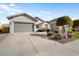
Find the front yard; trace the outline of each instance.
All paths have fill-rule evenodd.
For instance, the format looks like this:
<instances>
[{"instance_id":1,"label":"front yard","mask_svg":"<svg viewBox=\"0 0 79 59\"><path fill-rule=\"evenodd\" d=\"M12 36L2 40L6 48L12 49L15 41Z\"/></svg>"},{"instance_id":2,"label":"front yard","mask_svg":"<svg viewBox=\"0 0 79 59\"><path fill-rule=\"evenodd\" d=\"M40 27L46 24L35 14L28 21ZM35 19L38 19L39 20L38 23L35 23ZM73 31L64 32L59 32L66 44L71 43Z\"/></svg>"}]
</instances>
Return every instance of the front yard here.
<instances>
[{"instance_id":1,"label":"front yard","mask_svg":"<svg viewBox=\"0 0 79 59\"><path fill-rule=\"evenodd\" d=\"M75 33L77 34L73 34L72 37L76 39L79 39L79 33Z\"/></svg>"}]
</instances>

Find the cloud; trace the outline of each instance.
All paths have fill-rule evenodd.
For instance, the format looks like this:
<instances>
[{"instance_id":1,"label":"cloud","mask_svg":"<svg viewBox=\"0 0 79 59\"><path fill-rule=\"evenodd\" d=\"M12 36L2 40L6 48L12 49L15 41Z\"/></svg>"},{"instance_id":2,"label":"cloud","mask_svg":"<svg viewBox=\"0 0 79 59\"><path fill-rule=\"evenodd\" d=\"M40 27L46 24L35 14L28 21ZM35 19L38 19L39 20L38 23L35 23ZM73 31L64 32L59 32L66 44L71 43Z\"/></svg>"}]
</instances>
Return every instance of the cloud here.
<instances>
[{"instance_id":1,"label":"cloud","mask_svg":"<svg viewBox=\"0 0 79 59\"><path fill-rule=\"evenodd\" d=\"M48 11L41 10L40 12L44 14L52 14L50 13L52 12Z\"/></svg>"},{"instance_id":2,"label":"cloud","mask_svg":"<svg viewBox=\"0 0 79 59\"><path fill-rule=\"evenodd\" d=\"M12 9L12 11L17 12L22 12L22 10L16 9Z\"/></svg>"},{"instance_id":3,"label":"cloud","mask_svg":"<svg viewBox=\"0 0 79 59\"><path fill-rule=\"evenodd\" d=\"M14 7L16 6L14 3L12 3L10 4L8 5Z\"/></svg>"},{"instance_id":4,"label":"cloud","mask_svg":"<svg viewBox=\"0 0 79 59\"><path fill-rule=\"evenodd\" d=\"M10 15L12 14L21 13L23 11L18 8L13 7L16 5L14 4L0 4L0 12L7 13Z\"/></svg>"},{"instance_id":5,"label":"cloud","mask_svg":"<svg viewBox=\"0 0 79 59\"><path fill-rule=\"evenodd\" d=\"M46 17L49 19L50 19L54 18L51 16Z\"/></svg>"},{"instance_id":6,"label":"cloud","mask_svg":"<svg viewBox=\"0 0 79 59\"><path fill-rule=\"evenodd\" d=\"M1 4L0 7L0 11L6 11L4 12L10 11L10 9L7 5Z\"/></svg>"}]
</instances>

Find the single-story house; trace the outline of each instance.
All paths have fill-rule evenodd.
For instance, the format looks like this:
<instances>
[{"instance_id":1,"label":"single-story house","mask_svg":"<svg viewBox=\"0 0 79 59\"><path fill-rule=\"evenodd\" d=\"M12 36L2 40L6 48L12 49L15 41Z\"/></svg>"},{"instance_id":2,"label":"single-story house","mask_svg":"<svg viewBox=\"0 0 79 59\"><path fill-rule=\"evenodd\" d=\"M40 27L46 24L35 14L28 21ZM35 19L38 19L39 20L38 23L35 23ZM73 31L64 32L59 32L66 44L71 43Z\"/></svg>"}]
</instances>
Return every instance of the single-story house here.
<instances>
[{"instance_id":1,"label":"single-story house","mask_svg":"<svg viewBox=\"0 0 79 59\"><path fill-rule=\"evenodd\" d=\"M50 27L52 32L53 31L58 31L59 28L56 24L56 22L58 18L56 18L54 19L49 21Z\"/></svg>"},{"instance_id":2,"label":"single-story house","mask_svg":"<svg viewBox=\"0 0 79 59\"><path fill-rule=\"evenodd\" d=\"M35 31L40 30L38 29L42 29L40 25L38 24L44 23L44 19L43 21L42 19L38 17L33 17L38 21L36 22L35 23L36 27Z\"/></svg>"},{"instance_id":3,"label":"single-story house","mask_svg":"<svg viewBox=\"0 0 79 59\"><path fill-rule=\"evenodd\" d=\"M51 31L60 31L60 30L64 32L64 26L57 26L56 23L58 19L65 17L66 16L61 16L63 17L59 17L49 21L50 27L51 27ZM71 27L67 25L67 28L71 28ZM68 17L68 16L67 15L67 17Z\"/></svg>"},{"instance_id":4,"label":"single-story house","mask_svg":"<svg viewBox=\"0 0 79 59\"><path fill-rule=\"evenodd\" d=\"M50 24L48 22L45 22L38 24L38 29L40 30L44 30L45 32L46 29L50 29Z\"/></svg>"},{"instance_id":5,"label":"single-story house","mask_svg":"<svg viewBox=\"0 0 79 59\"><path fill-rule=\"evenodd\" d=\"M11 16L6 17L9 19L10 23L10 33L17 32L34 32L36 27L34 26L36 26L35 23L36 22L38 21L33 17L25 13L20 13L22 14L18 14Z\"/></svg>"},{"instance_id":6,"label":"single-story house","mask_svg":"<svg viewBox=\"0 0 79 59\"><path fill-rule=\"evenodd\" d=\"M45 21L38 17L35 17L35 19L39 21L36 22L36 31L39 30L41 30L50 29L50 25L49 27L50 23L49 25L48 22Z\"/></svg>"},{"instance_id":7,"label":"single-story house","mask_svg":"<svg viewBox=\"0 0 79 59\"><path fill-rule=\"evenodd\" d=\"M10 33L17 32L35 32L40 29L41 29L41 30L49 27L48 23L38 17L33 17L25 13L20 13L22 14L18 14L11 16L6 17L8 18L10 22L9 27L10 25Z\"/></svg>"}]
</instances>

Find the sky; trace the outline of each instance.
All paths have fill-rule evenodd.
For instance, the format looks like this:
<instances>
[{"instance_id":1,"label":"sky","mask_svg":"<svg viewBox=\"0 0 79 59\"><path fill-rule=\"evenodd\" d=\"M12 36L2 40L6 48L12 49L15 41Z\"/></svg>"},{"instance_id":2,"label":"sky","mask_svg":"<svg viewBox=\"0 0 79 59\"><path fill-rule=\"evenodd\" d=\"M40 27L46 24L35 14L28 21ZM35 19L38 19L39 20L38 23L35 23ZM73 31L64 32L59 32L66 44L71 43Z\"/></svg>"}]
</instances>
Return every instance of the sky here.
<instances>
[{"instance_id":1,"label":"sky","mask_svg":"<svg viewBox=\"0 0 79 59\"><path fill-rule=\"evenodd\" d=\"M44 21L48 21L54 19L58 17L65 16L66 15L71 17L73 19L71 20L78 19L79 17L79 4L77 3L0 3L0 23L9 23L9 20L5 17L9 16L14 15L21 13L25 13L30 15L34 17L36 17L36 16L44 20Z\"/></svg>"}]
</instances>

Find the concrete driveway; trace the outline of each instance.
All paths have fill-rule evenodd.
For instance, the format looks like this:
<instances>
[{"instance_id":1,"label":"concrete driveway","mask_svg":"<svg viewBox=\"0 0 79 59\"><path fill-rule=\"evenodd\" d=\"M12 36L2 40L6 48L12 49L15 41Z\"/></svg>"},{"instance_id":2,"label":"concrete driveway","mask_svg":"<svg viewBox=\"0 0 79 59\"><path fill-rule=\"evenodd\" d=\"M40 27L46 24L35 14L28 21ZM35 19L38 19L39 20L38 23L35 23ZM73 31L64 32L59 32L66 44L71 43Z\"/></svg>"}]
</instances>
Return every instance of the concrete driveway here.
<instances>
[{"instance_id":1,"label":"concrete driveway","mask_svg":"<svg viewBox=\"0 0 79 59\"><path fill-rule=\"evenodd\" d=\"M8 33L3 34L2 32L0 35L0 42L8 36Z\"/></svg>"},{"instance_id":2,"label":"concrete driveway","mask_svg":"<svg viewBox=\"0 0 79 59\"><path fill-rule=\"evenodd\" d=\"M48 38L44 38L39 36L34 36L30 34L46 34L44 33L31 33L27 32L29 33L25 32L23 33L16 33L8 34L8 36L4 39L2 39L4 40L0 42L0 56L79 56L79 51L78 53L79 48L78 44L77 47L73 47L76 49L72 49L70 44L69 43L65 44L61 44L57 42L52 40L53 41L46 39ZM73 44L72 47L74 46ZM78 40L77 42L79 42Z\"/></svg>"}]
</instances>

